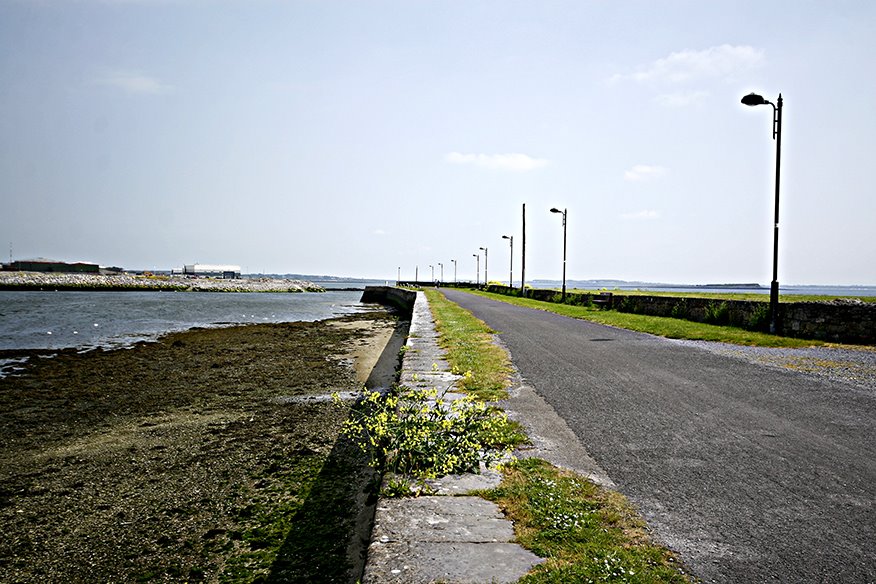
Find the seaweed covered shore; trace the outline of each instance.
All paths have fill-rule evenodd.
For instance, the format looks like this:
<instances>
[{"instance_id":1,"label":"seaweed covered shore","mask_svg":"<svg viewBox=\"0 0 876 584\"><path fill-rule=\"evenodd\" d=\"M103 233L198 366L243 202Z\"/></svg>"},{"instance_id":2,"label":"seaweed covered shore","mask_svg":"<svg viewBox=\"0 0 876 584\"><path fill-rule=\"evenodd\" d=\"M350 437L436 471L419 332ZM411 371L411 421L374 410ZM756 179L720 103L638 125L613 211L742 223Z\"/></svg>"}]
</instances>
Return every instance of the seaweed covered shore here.
<instances>
[{"instance_id":1,"label":"seaweed covered shore","mask_svg":"<svg viewBox=\"0 0 876 584\"><path fill-rule=\"evenodd\" d=\"M0 579L4 582L257 582L354 581L361 564L361 531L375 479L355 449L337 438L350 406L334 405L324 397L335 391L357 391L400 328L396 317L380 311L311 323L262 324L176 333L129 349L82 353L66 350L50 358L32 356L21 374L0 379L0 519L4 533L0 541Z\"/></svg>"}]
</instances>

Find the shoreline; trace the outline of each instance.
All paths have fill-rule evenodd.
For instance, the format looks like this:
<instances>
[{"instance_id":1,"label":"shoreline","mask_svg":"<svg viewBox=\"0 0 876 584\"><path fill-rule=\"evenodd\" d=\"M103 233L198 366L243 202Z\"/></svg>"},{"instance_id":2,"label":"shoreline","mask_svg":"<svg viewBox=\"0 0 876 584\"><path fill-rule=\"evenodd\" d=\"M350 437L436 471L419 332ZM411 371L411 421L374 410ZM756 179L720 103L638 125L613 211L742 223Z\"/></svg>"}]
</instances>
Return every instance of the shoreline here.
<instances>
[{"instance_id":1,"label":"shoreline","mask_svg":"<svg viewBox=\"0 0 876 584\"><path fill-rule=\"evenodd\" d=\"M349 550L355 548L359 510L374 478L357 453L338 441L338 434L353 402L340 405L317 399L336 391L356 393L396 329L398 318L384 312L368 312L312 322L257 324L171 333L154 342L138 344L128 349L78 353L64 350L51 359L33 359L21 374L0 379L0 515L5 534L0 544L0 563L11 580L94 581L215 581L231 575L269 578L280 573L315 579L326 569L340 580L350 579L357 568Z\"/></svg>"},{"instance_id":2,"label":"shoreline","mask_svg":"<svg viewBox=\"0 0 876 584\"><path fill-rule=\"evenodd\" d=\"M270 278L252 278L228 279L175 276L152 276L128 274L109 275L91 274L71 274L28 272L0 272L0 291L163 291L186 292L262 292L283 293L324 292L326 289L314 283L301 280Z\"/></svg>"}]
</instances>

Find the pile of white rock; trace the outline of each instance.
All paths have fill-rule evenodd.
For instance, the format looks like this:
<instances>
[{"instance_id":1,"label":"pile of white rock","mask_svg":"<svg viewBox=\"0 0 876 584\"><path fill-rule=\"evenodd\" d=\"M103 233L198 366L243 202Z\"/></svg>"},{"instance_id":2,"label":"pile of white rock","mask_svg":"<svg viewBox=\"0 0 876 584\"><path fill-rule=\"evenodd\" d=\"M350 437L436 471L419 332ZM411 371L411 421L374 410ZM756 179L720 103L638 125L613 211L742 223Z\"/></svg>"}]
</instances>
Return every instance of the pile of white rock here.
<instances>
[{"instance_id":1,"label":"pile of white rock","mask_svg":"<svg viewBox=\"0 0 876 584\"><path fill-rule=\"evenodd\" d=\"M124 274L111 275L0 271L0 288L6 289L81 290L148 290L171 291L250 292L325 292L323 288L310 282L299 280L267 278L222 279L218 278L154 275Z\"/></svg>"}]
</instances>

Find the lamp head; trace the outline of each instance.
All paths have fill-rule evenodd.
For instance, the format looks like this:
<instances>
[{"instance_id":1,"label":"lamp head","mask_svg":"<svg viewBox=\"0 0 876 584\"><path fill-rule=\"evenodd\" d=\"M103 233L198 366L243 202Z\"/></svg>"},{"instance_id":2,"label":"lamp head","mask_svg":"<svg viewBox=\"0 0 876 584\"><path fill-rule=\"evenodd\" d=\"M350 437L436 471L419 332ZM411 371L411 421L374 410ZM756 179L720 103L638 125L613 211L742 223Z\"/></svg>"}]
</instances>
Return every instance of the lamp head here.
<instances>
[{"instance_id":1,"label":"lamp head","mask_svg":"<svg viewBox=\"0 0 876 584\"><path fill-rule=\"evenodd\" d=\"M753 106L762 105L770 103L760 95L754 93L751 93L741 98L741 103L749 106Z\"/></svg>"},{"instance_id":2,"label":"lamp head","mask_svg":"<svg viewBox=\"0 0 876 584\"><path fill-rule=\"evenodd\" d=\"M506 235L503 235L502 237L503 239L507 239L511 240L509 239L513 238Z\"/></svg>"},{"instance_id":3,"label":"lamp head","mask_svg":"<svg viewBox=\"0 0 876 584\"><path fill-rule=\"evenodd\" d=\"M551 207L550 212L555 213L561 213L563 212L556 208L552 208Z\"/></svg>"}]
</instances>

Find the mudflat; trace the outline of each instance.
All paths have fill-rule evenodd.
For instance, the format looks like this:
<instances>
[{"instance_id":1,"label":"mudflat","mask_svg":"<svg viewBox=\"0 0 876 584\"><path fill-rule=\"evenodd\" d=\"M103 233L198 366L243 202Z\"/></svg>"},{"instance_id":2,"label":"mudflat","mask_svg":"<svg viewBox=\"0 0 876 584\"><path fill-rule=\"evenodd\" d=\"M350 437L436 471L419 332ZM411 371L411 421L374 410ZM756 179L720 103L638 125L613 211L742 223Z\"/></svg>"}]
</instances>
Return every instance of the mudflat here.
<instances>
[{"instance_id":1,"label":"mudflat","mask_svg":"<svg viewBox=\"0 0 876 584\"><path fill-rule=\"evenodd\" d=\"M373 312L313 323L262 324L176 333L126 349L82 353L63 351L50 358L32 357L23 372L0 381L0 582L259 581L349 581L361 566L357 528L373 492L374 477L354 448L337 437L352 404L340 405L315 397L359 389L398 324L396 317L384 312Z\"/></svg>"}]
</instances>

